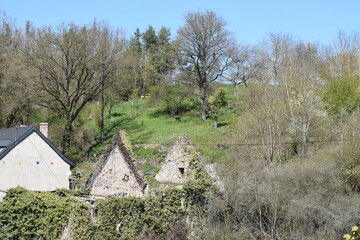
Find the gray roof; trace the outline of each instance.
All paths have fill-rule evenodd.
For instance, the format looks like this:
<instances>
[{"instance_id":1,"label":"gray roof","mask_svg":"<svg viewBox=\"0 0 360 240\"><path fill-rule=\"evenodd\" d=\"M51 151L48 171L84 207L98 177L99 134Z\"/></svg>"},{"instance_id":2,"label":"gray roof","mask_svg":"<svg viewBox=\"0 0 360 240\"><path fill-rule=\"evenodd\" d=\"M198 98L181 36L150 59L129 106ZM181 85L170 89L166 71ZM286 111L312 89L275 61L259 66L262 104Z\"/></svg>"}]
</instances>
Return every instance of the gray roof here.
<instances>
[{"instance_id":1,"label":"gray roof","mask_svg":"<svg viewBox=\"0 0 360 240\"><path fill-rule=\"evenodd\" d=\"M43 135L36 127L32 126L27 126L23 127L11 128L6 128L0 129L0 147L2 150L0 153L0 161L14 148L20 143L34 132L38 134L59 156L61 158L68 164L72 167L76 167L76 164L71 161L62 154L59 149L57 149L55 145L50 142L48 138Z\"/></svg>"},{"instance_id":2,"label":"gray roof","mask_svg":"<svg viewBox=\"0 0 360 240\"><path fill-rule=\"evenodd\" d=\"M25 127L8 128L4 128L0 129L0 147L7 147L18 139L31 128L31 126L27 126Z\"/></svg>"}]
</instances>

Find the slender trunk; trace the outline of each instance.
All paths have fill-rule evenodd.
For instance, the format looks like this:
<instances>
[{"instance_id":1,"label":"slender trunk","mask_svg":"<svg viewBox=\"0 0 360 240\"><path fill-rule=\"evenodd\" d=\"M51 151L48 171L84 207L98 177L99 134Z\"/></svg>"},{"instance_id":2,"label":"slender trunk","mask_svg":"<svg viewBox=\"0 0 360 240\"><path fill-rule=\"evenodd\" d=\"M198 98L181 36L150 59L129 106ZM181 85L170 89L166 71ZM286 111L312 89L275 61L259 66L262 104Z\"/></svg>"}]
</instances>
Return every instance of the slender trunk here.
<instances>
[{"instance_id":1,"label":"slender trunk","mask_svg":"<svg viewBox=\"0 0 360 240\"><path fill-rule=\"evenodd\" d=\"M215 117L214 128L218 128L218 119L219 118Z\"/></svg>"},{"instance_id":2,"label":"slender trunk","mask_svg":"<svg viewBox=\"0 0 360 240\"><path fill-rule=\"evenodd\" d=\"M302 136L303 134L302 139L302 145L303 143L302 150L302 155L305 156L306 152L306 145L308 140L307 137L309 129L309 126L310 120L311 119L307 118L305 123L303 123Z\"/></svg>"},{"instance_id":3,"label":"slender trunk","mask_svg":"<svg viewBox=\"0 0 360 240\"><path fill-rule=\"evenodd\" d=\"M340 131L340 156L342 159L343 153L343 145L344 147L343 138L344 140L343 134L344 130L343 132L343 118L344 114L342 112L341 115L340 129L341 133Z\"/></svg>"},{"instance_id":4,"label":"slender trunk","mask_svg":"<svg viewBox=\"0 0 360 240\"><path fill-rule=\"evenodd\" d=\"M237 107L239 102L239 87L237 83L235 82L233 83L234 91L234 103L235 107Z\"/></svg>"},{"instance_id":5,"label":"slender trunk","mask_svg":"<svg viewBox=\"0 0 360 240\"><path fill-rule=\"evenodd\" d=\"M63 153L66 153L69 149L71 145L72 135L73 132L72 123L73 122L70 116L69 115L66 119L65 125L64 132L62 139L61 146Z\"/></svg>"},{"instance_id":6,"label":"slender trunk","mask_svg":"<svg viewBox=\"0 0 360 240\"><path fill-rule=\"evenodd\" d=\"M207 120L208 113L209 109L207 96L208 92L207 86L202 86L200 87L201 101L201 116L202 122L206 122Z\"/></svg>"},{"instance_id":7,"label":"slender trunk","mask_svg":"<svg viewBox=\"0 0 360 240\"><path fill-rule=\"evenodd\" d=\"M108 111L110 119L111 118L112 120L112 112L114 105L115 104L110 104Z\"/></svg>"},{"instance_id":8,"label":"slender trunk","mask_svg":"<svg viewBox=\"0 0 360 240\"><path fill-rule=\"evenodd\" d=\"M100 140L103 141L104 139L104 129L105 113L105 99L103 91L101 94L101 111L100 128Z\"/></svg>"}]
</instances>

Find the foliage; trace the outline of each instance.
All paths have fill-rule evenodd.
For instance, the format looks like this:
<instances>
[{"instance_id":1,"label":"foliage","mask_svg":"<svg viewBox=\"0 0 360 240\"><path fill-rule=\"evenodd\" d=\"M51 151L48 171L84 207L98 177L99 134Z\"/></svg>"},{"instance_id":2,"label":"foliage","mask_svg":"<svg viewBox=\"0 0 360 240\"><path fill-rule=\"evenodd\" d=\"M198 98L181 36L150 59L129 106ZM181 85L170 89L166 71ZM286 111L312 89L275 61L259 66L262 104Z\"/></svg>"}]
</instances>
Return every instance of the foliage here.
<instances>
[{"instance_id":1,"label":"foliage","mask_svg":"<svg viewBox=\"0 0 360 240\"><path fill-rule=\"evenodd\" d=\"M95 239L133 239L141 233L143 227L144 201L138 198L115 198L114 197L104 200L100 200L97 204L97 217Z\"/></svg>"},{"instance_id":2,"label":"foliage","mask_svg":"<svg viewBox=\"0 0 360 240\"><path fill-rule=\"evenodd\" d=\"M225 88L218 88L213 95L209 97L209 102L210 110L209 114L215 119L215 128L217 128L217 123L219 115L221 112L222 108L223 108L227 105L226 96L226 92Z\"/></svg>"},{"instance_id":3,"label":"foliage","mask_svg":"<svg viewBox=\"0 0 360 240\"><path fill-rule=\"evenodd\" d=\"M346 240L355 240L360 239L360 231L358 226L353 226L351 230L351 234L346 234L342 237Z\"/></svg>"},{"instance_id":4,"label":"foliage","mask_svg":"<svg viewBox=\"0 0 360 240\"><path fill-rule=\"evenodd\" d=\"M356 109L360 107L360 78L344 78L339 80L331 82L329 88L325 93L323 97L323 101L325 102L326 106L325 106L328 113L333 115L340 116L348 115Z\"/></svg>"},{"instance_id":5,"label":"foliage","mask_svg":"<svg viewBox=\"0 0 360 240\"><path fill-rule=\"evenodd\" d=\"M355 190L359 190L360 188L360 164L359 149L357 145L353 144L347 144L344 148L343 155L338 157L342 163L341 167L342 171L342 175L347 183Z\"/></svg>"},{"instance_id":6,"label":"foliage","mask_svg":"<svg viewBox=\"0 0 360 240\"><path fill-rule=\"evenodd\" d=\"M121 130L120 132L122 140L126 148L127 148L131 153L133 148L130 141L130 140L126 131L125 130Z\"/></svg>"},{"instance_id":7,"label":"foliage","mask_svg":"<svg viewBox=\"0 0 360 240\"><path fill-rule=\"evenodd\" d=\"M58 189L53 192L58 195L60 197L68 197L72 196L81 197L89 197L90 195L90 189L86 188L82 189Z\"/></svg>"},{"instance_id":8,"label":"foliage","mask_svg":"<svg viewBox=\"0 0 360 240\"><path fill-rule=\"evenodd\" d=\"M90 215L91 207L91 206L87 204L80 202L76 202L78 203L74 204L71 210L69 222L72 239L87 240L95 240L94 235L95 230L90 218L91 218L91 213Z\"/></svg>"},{"instance_id":9,"label":"foliage","mask_svg":"<svg viewBox=\"0 0 360 240\"><path fill-rule=\"evenodd\" d=\"M95 239L135 239L135 237L142 235L147 235L152 232L152 236L161 236L168 233L172 228L175 231L172 227L174 223L180 223L185 215L185 209L182 207L181 202L183 191L180 189L171 189L155 192L153 196L150 196L144 199L138 198L118 198L112 197L105 200L99 200L96 205L97 209L97 212L95 228ZM173 235L177 235L176 231Z\"/></svg>"},{"instance_id":10,"label":"foliage","mask_svg":"<svg viewBox=\"0 0 360 240\"><path fill-rule=\"evenodd\" d=\"M56 195L49 193L35 193L18 187L9 190L2 205L0 205L0 239L58 239L67 225L72 204L76 201L71 198L56 197ZM53 226L50 229L49 226Z\"/></svg>"},{"instance_id":11,"label":"foliage","mask_svg":"<svg viewBox=\"0 0 360 240\"><path fill-rule=\"evenodd\" d=\"M149 105L154 106L160 106L161 110L172 115L179 115L185 112L190 110L191 108L190 104L184 102L190 97L190 91L184 85L176 84L170 84L164 85L154 86L150 88L150 93L151 99L150 97Z\"/></svg>"},{"instance_id":12,"label":"foliage","mask_svg":"<svg viewBox=\"0 0 360 240\"><path fill-rule=\"evenodd\" d=\"M77 147L73 146L69 148L67 152L64 153L65 156L70 160L75 163L79 163L81 162L83 157L84 157L85 153L79 150Z\"/></svg>"},{"instance_id":13,"label":"foliage","mask_svg":"<svg viewBox=\"0 0 360 240\"><path fill-rule=\"evenodd\" d=\"M202 165L200 161L200 154L193 149L189 158L189 169L191 169L189 175L193 176L193 179L191 179L184 184L183 188L186 200L186 204L189 206L193 206L195 205L199 206L204 205L208 194L216 192L216 187L213 185L211 177L205 172Z\"/></svg>"},{"instance_id":14,"label":"foliage","mask_svg":"<svg viewBox=\"0 0 360 240\"><path fill-rule=\"evenodd\" d=\"M224 169L226 176L224 180L227 191L225 201L221 209L226 210L228 205L234 215L230 215L230 221L237 221L234 227L227 226L232 234L236 234L245 229L251 229L244 238L268 239L265 237L277 239L286 239L286 236L292 236L292 239L320 239L318 238L332 239L344 232L343 226L358 219L360 208L359 195L349 189L342 179L336 157L336 156L328 151L319 152L307 158L298 157L284 163L268 164L260 158L242 156L241 150L234 152L232 156L237 156L236 161L230 162Z\"/></svg>"}]
</instances>

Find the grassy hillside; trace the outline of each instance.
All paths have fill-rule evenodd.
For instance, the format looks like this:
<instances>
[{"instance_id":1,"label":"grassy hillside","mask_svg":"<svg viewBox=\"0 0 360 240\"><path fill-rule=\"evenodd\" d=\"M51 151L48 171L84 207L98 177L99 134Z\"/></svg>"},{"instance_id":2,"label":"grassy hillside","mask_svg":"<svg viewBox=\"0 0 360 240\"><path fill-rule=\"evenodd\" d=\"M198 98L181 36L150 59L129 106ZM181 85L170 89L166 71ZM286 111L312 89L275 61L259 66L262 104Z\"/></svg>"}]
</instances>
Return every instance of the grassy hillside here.
<instances>
[{"instance_id":1,"label":"grassy hillside","mask_svg":"<svg viewBox=\"0 0 360 240\"><path fill-rule=\"evenodd\" d=\"M134 156L138 159L146 159L146 158L162 160L166 154L166 151L178 137L182 134L188 135L191 141L200 152L202 152L205 158L209 162L215 162L224 155L224 150L217 147L225 138L228 125L234 111L232 106L225 108L219 119L219 128L213 128L214 120L210 119L205 123L201 122L200 114L198 106L194 106L191 110L180 116L174 116L164 113L158 107L151 107L148 103L149 99L135 99L135 100L121 103L113 108L111 117L107 112L105 123L105 129L106 141L94 144L90 154L91 158L90 162L84 162L79 164L76 170L82 172L85 179L90 173L111 139L116 129L125 130L133 147ZM97 104L93 104L85 113L82 120L95 135L99 135L99 130L96 123L96 115L98 114L99 108ZM219 86L226 87L228 101L232 101L232 90L231 85L223 84ZM154 166L142 166L143 171L145 172ZM91 118L88 116L95 116ZM175 118L180 117L180 119Z\"/></svg>"}]
</instances>

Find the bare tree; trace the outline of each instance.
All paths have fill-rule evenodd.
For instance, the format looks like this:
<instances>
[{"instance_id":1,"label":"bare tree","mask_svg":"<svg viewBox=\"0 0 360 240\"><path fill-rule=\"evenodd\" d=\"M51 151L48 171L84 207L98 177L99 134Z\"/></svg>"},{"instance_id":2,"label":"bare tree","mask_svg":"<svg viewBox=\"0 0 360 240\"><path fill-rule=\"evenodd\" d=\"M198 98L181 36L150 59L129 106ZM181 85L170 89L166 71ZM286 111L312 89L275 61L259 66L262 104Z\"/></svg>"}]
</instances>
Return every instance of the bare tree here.
<instances>
[{"instance_id":1,"label":"bare tree","mask_svg":"<svg viewBox=\"0 0 360 240\"><path fill-rule=\"evenodd\" d=\"M73 24L60 25L55 33L50 27L44 27L37 30L34 34L30 34L24 47L27 65L33 69L33 74L35 91L34 95L39 105L52 110L59 114L65 121L64 133L62 140L62 149L65 151L69 148L71 143L73 130L73 123L87 103L97 98L99 95L110 83L107 76L108 72L101 71L109 66L108 59L113 57L113 54L106 53L107 57L100 54L100 49L99 35L96 26L89 27L83 26L77 26ZM114 51L106 48L106 51Z\"/></svg>"},{"instance_id":2,"label":"bare tree","mask_svg":"<svg viewBox=\"0 0 360 240\"><path fill-rule=\"evenodd\" d=\"M202 121L206 121L209 109L208 100L209 84L219 79L230 66L231 59L228 53L231 43L230 34L225 28L226 23L222 18L217 16L215 12L209 11L204 12L188 13L185 18L185 25L178 30L177 43L178 56L180 64L181 70L186 73L187 77L193 81L200 91L201 105L201 115Z\"/></svg>"},{"instance_id":3,"label":"bare tree","mask_svg":"<svg viewBox=\"0 0 360 240\"><path fill-rule=\"evenodd\" d=\"M247 45L235 45L232 49L230 56L231 58L231 64L228 71L224 74L223 78L230 82L234 88L234 98L237 103L239 99L239 85L243 84L247 86L248 81L252 79L256 79L260 78L260 71L263 66L264 61L259 56L259 51L256 47L252 47Z\"/></svg>"}]
</instances>

